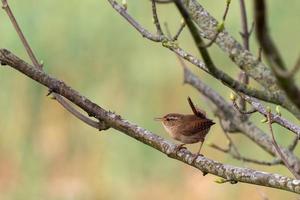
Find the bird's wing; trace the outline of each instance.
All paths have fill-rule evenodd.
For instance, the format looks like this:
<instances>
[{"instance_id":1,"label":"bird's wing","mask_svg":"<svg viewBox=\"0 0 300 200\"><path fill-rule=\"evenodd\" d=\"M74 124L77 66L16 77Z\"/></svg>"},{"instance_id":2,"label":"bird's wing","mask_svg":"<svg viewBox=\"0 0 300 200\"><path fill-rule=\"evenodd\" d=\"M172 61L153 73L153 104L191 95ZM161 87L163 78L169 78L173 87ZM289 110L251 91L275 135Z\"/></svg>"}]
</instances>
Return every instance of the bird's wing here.
<instances>
[{"instance_id":1,"label":"bird's wing","mask_svg":"<svg viewBox=\"0 0 300 200\"><path fill-rule=\"evenodd\" d=\"M200 121L199 119L196 121L191 121L191 125L182 124L181 127L179 127L181 131L181 134L187 136L191 136L195 134L199 134L201 131L205 132L205 130L209 129L211 127L212 123L211 121L207 120Z\"/></svg>"}]
</instances>

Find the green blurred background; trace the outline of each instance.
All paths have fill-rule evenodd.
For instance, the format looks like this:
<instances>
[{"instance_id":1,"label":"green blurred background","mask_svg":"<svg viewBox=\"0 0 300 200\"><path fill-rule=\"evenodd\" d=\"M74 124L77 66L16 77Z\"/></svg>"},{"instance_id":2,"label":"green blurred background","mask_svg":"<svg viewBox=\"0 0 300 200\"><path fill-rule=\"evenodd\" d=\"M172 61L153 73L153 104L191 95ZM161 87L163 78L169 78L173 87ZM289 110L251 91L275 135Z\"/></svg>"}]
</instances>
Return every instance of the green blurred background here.
<instances>
[{"instance_id":1,"label":"green blurred background","mask_svg":"<svg viewBox=\"0 0 300 200\"><path fill-rule=\"evenodd\" d=\"M282 191L239 183L235 185L225 184L220 185L213 182L218 178L211 175L203 177L200 171L168 158L155 150L113 129L103 132L99 132L77 120L47 96L47 89L8 67L1 67L0 80L0 125L1 129L0 140L0 199L55 199L59 200L72 199L199 199L263 199L264 195L271 199L296 199L297 195ZM105 0L63 1L46 0L40 1L36 0L16 1L9 1L18 21L38 58L44 62L44 71L64 81L104 108L116 112L125 118L162 136L169 139L160 125L152 118L170 112L190 112L186 99L190 95L199 106L208 111L209 117L216 119L210 111L210 107L201 95L189 86L182 84L182 72L175 56L161 45L142 38ZM299 21L300 1L284 1L274 0L269 2L271 31L281 50L288 66L293 65L299 53L298 37L300 30ZM1 10L0 15L1 26L0 47L8 49L30 62L5 12ZM208 157L225 163L278 173L291 176L289 172L282 167L264 167L240 162L205 145L202 152ZM154 31L151 14L151 5L149 1L128 0L128 11L144 26ZM234 140L244 155L267 160L272 159L242 135L232 135ZM167 21L173 33L178 29L180 21L180 17L174 5L160 5L158 10L161 21ZM238 1L232 1L226 25L230 33L240 40L240 15ZM234 76L238 72L237 68L215 45L210 51L217 64ZM221 19L226 0L202 0L201 2L217 19ZM206 140L225 147L227 143L218 123L212 129ZM221 92L227 99L230 91L218 82L191 66L198 75L212 87ZM180 38L180 45L196 55L198 54L186 29ZM292 138L285 130L275 125L275 130L281 144L287 145ZM252 52L258 52L253 37L251 41ZM247 1L249 13L249 25L251 22L251 2ZM261 116L255 114L252 119L260 122ZM192 151L197 150L198 145L189 145ZM266 125L258 123L261 128L265 129Z\"/></svg>"}]
</instances>

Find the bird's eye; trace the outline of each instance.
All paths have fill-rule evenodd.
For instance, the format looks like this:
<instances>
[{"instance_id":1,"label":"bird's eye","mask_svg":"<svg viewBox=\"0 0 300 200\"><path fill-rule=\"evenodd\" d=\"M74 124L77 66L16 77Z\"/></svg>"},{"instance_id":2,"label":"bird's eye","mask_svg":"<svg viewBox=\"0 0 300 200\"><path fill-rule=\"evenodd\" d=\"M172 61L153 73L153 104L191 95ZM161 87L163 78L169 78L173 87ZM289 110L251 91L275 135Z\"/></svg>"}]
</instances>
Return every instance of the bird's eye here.
<instances>
[{"instance_id":1,"label":"bird's eye","mask_svg":"<svg viewBox=\"0 0 300 200\"><path fill-rule=\"evenodd\" d=\"M177 120L177 117L175 117L169 116L171 117L167 117L166 120L168 121L172 121Z\"/></svg>"}]
</instances>

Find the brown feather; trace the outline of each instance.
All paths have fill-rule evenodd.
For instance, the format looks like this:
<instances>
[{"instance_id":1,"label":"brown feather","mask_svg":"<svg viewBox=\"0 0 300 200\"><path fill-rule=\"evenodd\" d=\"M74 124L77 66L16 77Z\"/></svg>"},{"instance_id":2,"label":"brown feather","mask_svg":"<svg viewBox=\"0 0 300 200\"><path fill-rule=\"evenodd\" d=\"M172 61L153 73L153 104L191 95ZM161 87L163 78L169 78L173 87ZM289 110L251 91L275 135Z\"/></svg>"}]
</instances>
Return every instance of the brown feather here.
<instances>
[{"instance_id":1,"label":"brown feather","mask_svg":"<svg viewBox=\"0 0 300 200\"><path fill-rule=\"evenodd\" d=\"M188 102L192 110L195 115L201 118L206 119L206 113L201 110L195 106L190 97L188 97Z\"/></svg>"},{"instance_id":2,"label":"brown feather","mask_svg":"<svg viewBox=\"0 0 300 200\"><path fill-rule=\"evenodd\" d=\"M198 134L201 132L206 132L214 123L209 119L204 119L197 117L199 116L191 115L186 115L186 119L184 119L188 121L188 123L178 123L177 130L180 130L180 134L187 136L192 136L190 135Z\"/></svg>"}]
</instances>

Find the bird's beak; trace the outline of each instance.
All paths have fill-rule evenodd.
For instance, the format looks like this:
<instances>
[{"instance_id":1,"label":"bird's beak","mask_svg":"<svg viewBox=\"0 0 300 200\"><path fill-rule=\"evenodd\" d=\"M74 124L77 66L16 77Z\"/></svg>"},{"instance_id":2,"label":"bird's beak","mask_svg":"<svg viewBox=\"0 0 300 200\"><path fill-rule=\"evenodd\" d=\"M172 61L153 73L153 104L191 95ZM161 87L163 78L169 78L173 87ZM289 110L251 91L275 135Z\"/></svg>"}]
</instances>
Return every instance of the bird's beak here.
<instances>
[{"instance_id":1,"label":"bird's beak","mask_svg":"<svg viewBox=\"0 0 300 200\"><path fill-rule=\"evenodd\" d=\"M162 121L164 119L161 117L157 117L153 119L156 121Z\"/></svg>"}]
</instances>

